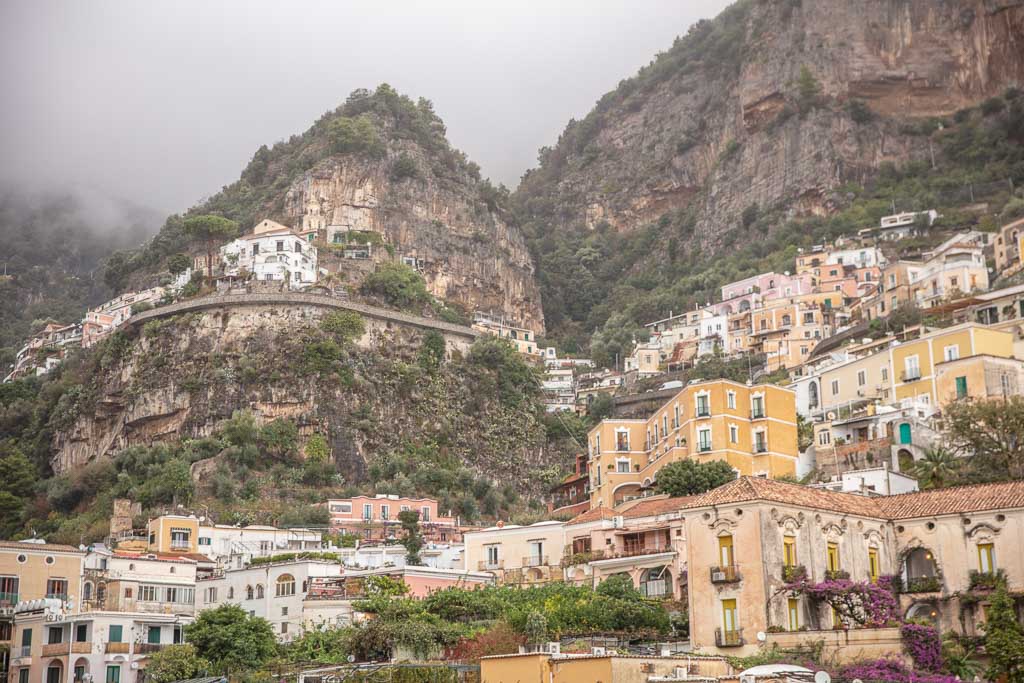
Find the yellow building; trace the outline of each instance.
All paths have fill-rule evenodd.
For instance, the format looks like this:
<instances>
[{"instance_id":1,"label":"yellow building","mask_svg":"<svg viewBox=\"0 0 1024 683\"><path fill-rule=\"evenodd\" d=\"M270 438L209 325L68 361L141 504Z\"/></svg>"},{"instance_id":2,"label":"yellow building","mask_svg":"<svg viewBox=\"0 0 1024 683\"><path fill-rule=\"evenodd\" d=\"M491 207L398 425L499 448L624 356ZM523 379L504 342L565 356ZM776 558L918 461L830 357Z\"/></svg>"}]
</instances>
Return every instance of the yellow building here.
<instances>
[{"instance_id":1,"label":"yellow building","mask_svg":"<svg viewBox=\"0 0 1024 683\"><path fill-rule=\"evenodd\" d=\"M11 649L13 633L13 620L10 615L19 602L33 601L46 598L62 600L65 604L70 600L76 609L80 606L81 588L85 552L71 546L30 542L12 542L0 541L0 651L6 646Z\"/></svg>"},{"instance_id":2,"label":"yellow building","mask_svg":"<svg viewBox=\"0 0 1024 683\"><path fill-rule=\"evenodd\" d=\"M533 330L517 326L506 320L504 316L500 316L477 312L474 317L472 328L478 331L508 340L518 352L526 355L539 357L543 353L537 342L537 334Z\"/></svg>"},{"instance_id":3,"label":"yellow building","mask_svg":"<svg viewBox=\"0 0 1024 683\"><path fill-rule=\"evenodd\" d=\"M750 386L723 379L689 384L647 419L604 420L588 433L591 485L591 507L613 506L625 500L641 496L653 487L658 472L665 464L689 458L702 462L724 460L742 475L757 475L775 477L795 474L798 454L795 400L795 393L789 389L769 384Z\"/></svg>"},{"instance_id":4,"label":"yellow building","mask_svg":"<svg viewBox=\"0 0 1024 683\"><path fill-rule=\"evenodd\" d=\"M154 552L171 553L198 553L199 520L193 516L177 515L163 515L148 521L147 530L149 550Z\"/></svg>"},{"instance_id":5,"label":"yellow building","mask_svg":"<svg viewBox=\"0 0 1024 683\"><path fill-rule=\"evenodd\" d=\"M1010 358L1013 352L1013 335L1007 332L994 330L980 324L969 322L925 334L919 338L890 348L889 353L894 400L913 399L934 405L937 400L937 387L936 366L941 363L979 355Z\"/></svg>"},{"instance_id":6,"label":"yellow building","mask_svg":"<svg viewBox=\"0 0 1024 683\"><path fill-rule=\"evenodd\" d=\"M656 677L668 680L714 681L719 678L736 674L724 658L694 655L678 656L639 656L607 654L596 649L588 654L555 654L536 652L485 657L481 658L481 683L646 683Z\"/></svg>"},{"instance_id":7,"label":"yellow building","mask_svg":"<svg viewBox=\"0 0 1024 683\"><path fill-rule=\"evenodd\" d=\"M935 367L937 400L939 407L943 408L953 402L966 399L979 399L1002 398L1024 394L1024 361L1008 358L985 355L977 355L938 363Z\"/></svg>"}]
</instances>

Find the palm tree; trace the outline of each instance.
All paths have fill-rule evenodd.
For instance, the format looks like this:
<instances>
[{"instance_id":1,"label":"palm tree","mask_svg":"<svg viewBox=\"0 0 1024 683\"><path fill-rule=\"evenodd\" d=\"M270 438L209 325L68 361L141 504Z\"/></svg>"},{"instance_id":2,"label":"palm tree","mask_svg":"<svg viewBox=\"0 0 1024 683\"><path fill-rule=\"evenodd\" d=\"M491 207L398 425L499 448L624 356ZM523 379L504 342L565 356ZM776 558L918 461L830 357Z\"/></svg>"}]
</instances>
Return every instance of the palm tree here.
<instances>
[{"instance_id":1,"label":"palm tree","mask_svg":"<svg viewBox=\"0 0 1024 683\"><path fill-rule=\"evenodd\" d=\"M958 475L959 463L955 455L947 449L941 446L935 446L925 449L923 458L915 464L914 472L924 488L941 488L947 486Z\"/></svg>"}]
</instances>

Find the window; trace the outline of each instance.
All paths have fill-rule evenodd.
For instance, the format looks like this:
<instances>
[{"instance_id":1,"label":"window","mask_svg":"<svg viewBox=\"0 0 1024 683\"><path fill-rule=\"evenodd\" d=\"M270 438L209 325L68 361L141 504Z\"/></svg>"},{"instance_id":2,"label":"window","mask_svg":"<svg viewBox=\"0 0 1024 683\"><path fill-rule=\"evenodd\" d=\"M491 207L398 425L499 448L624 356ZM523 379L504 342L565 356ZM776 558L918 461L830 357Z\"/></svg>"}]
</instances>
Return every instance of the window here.
<instances>
[{"instance_id":1,"label":"window","mask_svg":"<svg viewBox=\"0 0 1024 683\"><path fill-rule=\"evenodd\" d=\"M824 430L819 432L818 437L818 441L819 445L826 446L830 444L831 440L831 434L829 430Z\"/></svg>"},{"instance_id":2,"label":"window","mask_svg":"<svg viewBox=\"0 0 1024 683\"><path fill-rule=\"evenodd\" d=\"M63 640L63 627L48 627L48 644L60 644Z\"/></svg>"},{"instance_id":3,"label":"window","mask_svg":"<svg viewBox=\"0 0 1024 683\"><path fill-rule=\"evenodd\" d=\"M281 252L285 251L285 245L284 241L277 241L276 244L276 250L277 252Z\"/></svg>"},{"instance_id":4,"label":"window","mask_svg":"<svg viewBox=\"0 0 1024 683\"><path fill-rule=\"evenodd\" d=\"M198 540L198 546L212 546L212 539L209 537L200 537Z\"/></svg>"},{"instance_id":5,"label":"window","mask_svg":"<svg viewBox=\"0 0 1024 683\"><path fill-rule=\"evenodd\" d=\"M793 631L799 631L799 600L796 598L788 598L788 630Z\"/></svg>"},{"instance_id":6,"label":"window","mask_svg":"<svg viewBox=\"0 0 1024 683\"><path fill-rule=\"evenodd\" d=\"M967 397L968 393L966 376L959 376L955 378L956 398L961 399Z\"/></svg>"},{"instance_id":7,"label":"window","mask_svg":"<svg viewBox=\"0 0 1024 683\"><path fill-rule=\"evenodd\" d=\"M125 599L131 599L133 596L133 588L131 587L126 587L125 590L125 596L124 594Z\"/></svg>"},{"instance_id":8,"label":"window","mask_svg":"<svg viewBox=\"0 0 1024 683\"><path fill-rule=\"evenodd\" d=\"M736 393L733 391L727 391L727 407L730 409L736 409Z\"/></svg>"},{"instance_id":9,"label":"window","mask_svg":"<svg viewBox=\"0 0 1024 683\"><path fill-rule=\"evenodd\" d=\"M738 630L737 605L736 599L725 599L721 601L722 606L723 626L723 632L726 634L735 634Z\"/></svg>"},{"instance_id":10,"label":"window","mask_svg":"<svg viewBox=\"0 0 1024 683\"><path fill-rule=\"evenodd\" d=\"M208 603L212 603L217 602L217 587L207 587L205 595L205 601Z\"/></svg>"},{"instance_id":11,"label":"window","mask_svg":"<svg viewBox=\"0 0 1024 683\"><path fill-rule=\"evenodd\" d=\"M945 346L943 353L945 361L951 361L959 359L960 356L959 351L959 346L954 344L954 345Z\"/></svg>"},{"instance_id":12,"label":"window","mask_svg":"<svg viewBox=\"0 0 1024 683\"><path fill-rule=\"evenodd\" d=\"M839 551L838 544L834 542L829 542L827 546L827 569L834 572L840 570Z\"/></svg>"},{"instance_id":13,"label":"window","mask_svg":"<svg viewBox=\"0 0 1024 683\"><path fill-rule=\"evenodd\" d=\"M888 368L884 367L882 368L881 369L881 378L883 382L888 381Z\"/></svg>"},{"instance_id":14,"label":"window","mask_svg":"<svg viewBox=\"0 0 1024 683\"><path fill-rule=\"evenodd\" d=\"M159 601L159 590L157 586L151 585L141 585L139 592L139 600L145 602L154 602Z\"/></svg>"},{"instance_id":15,"label":"window","mask_svg":"<svg viewBox=\"0 0 1024 683\"><path fill-rule=\"evenodd\" d=\"M261 584L257 584L256 589L256 599L260 599L264 598L265 594L264 586Z\"/></svg>"},{"instance_id":16,"label":"window","mask_svg":"<svg viewBox=\"0 0 1024 683\"><path fill-rule=\"evenodd\" d=\"M698 431L698 448L700 452L706 452L712 450L711 430L706 428Z\"/></svg>"},{"instance_id":17,"label":"window","mask_svg":"<svg viewBox=\"0 0 1024 683\"><path fill-rule=\"evenodd\" d=\"M159 644L161 641L161 626L149 626L147 632L147 643L152 644Z\"/></svg>"},{"instance_id":18,"label":"window","mask_svg":"<svg viewBox=\"0 0 1024 683\"><path fill-rule=\"evenodd\" d=\"M754 453L764 453L768 450L767 446L766 435L763 430L754 431Z\"/></svg>"},{"instance_id":19,"label":"window","mask_svg":"<svg viewBox=\"0 0 1024 683\"><path fill-rule=\"evenodd\" d=\"M751 415L753 419L763 418L765 416L764 409L764 396L753 396L752 403L752 410Z\"/></svg>"},{"instance_id":20,"label":"window","mask_svg":"<svg viewBox=\"0 0 1024 683\"><path fill-rule=\"evenodd\" d=\"M840 384L838 379L832 380L831 385L831 391L833 396L838 396L840 392Z\"/></svg>"},{"instance_id":21,"label":"window","mask_svg":"<svg viewBox=\"0 0 1024 683\"><path fill-rule=\"evenodd\" d=\"M281 627L281 633L285 635L288 631L288 622L282 622Z\"/></svg>"},{"instance_id":22,"label":"window","mask_svg":"<svg viewBox=\"0 0 1024 683\"><path fill-rule=\"evenodd\" d=\"M19 683L29 683L29 677L30 669L26 668L21 668L19 671Z\"/></svg>"},{"instance_id":23,"label":"window","mask_svg":"<svg viewBox=\"0 0 1024 683\"><path fill-rule=\"evenodd\" d=\"M252 245L252 255L254 256L258 255L260 251L258 242Z\"/></svg>"},{"instance_id":24,"label":"window","mask_svg":"<svg viewBox=\"0 0 1024 683\"><path fill-rule=\"evenodd\" d=\"M75 642L87 642L88 638L87 631L88 631L87 624L76 624L75 638Z\"/></svg>"},{"instance_id":25,"label":"window","mask_svg":"<svg viewBox=\"0 0 1024 683\"><path fill-rule=\"evenodd\" d=\"M868 554L869 566L869 576L872 583L877 582L880 574L880 570L878 552L877 548L869 548Z\"/></svg>"},{"instance_id":26,"label":"window","mask_svg":"<svg viewBox=\"0 0 1024 683\"><path fill-rule=\"evenodd\" d=\"M115 643L121 643L123 634L123 625L110 625L108 629L108 642Z\"/></svg>"},{"instance_id":27,"label":"window","mask_svg":"<svg viewBox=\"0 0 1024 683\"><path fill-rule=\"evenodd\" d=\"M730 443L738 443L738 427L735 425L729 425Z\"/></svg>"},{"instance_id":28,"label":"window","mask_svg":"<svg viewBox=\"0 0 1024 683\"><path fill-rule=\"evenodd\" d=\"M499 560L499 545L490 545L485 547L487 558L487 566L493 567L498 566Z\"/></svg>"},{"instance_id":29,"label":"window","mask_svg":"<svg viewBox=\"0 0 1024 683\"><path fill-rule=\"evenodd\" d=\"M913 381L919 379L921 375L920 373L919 360L917 355L905 357L904 362L905 367L904 372L904 381Z\"/></svg>"},{"instance_id":30,"label":"window","mask_svg":"<svg viewBox=\"0 0 1024 683\"><path fill-rule=\"evenodd\" d=\"M784 548L784 566L789 567L793 567L797 565L796 542L796 538L793 536L785 536L783 540Z\"/></svg>"},{"instance_id":31,"label":"window","mask_svg":"<svg viewBox=\"0 0 1024 683\"><path fill-rule=\"evenodd\" d=\"M994 544L990 543L978 543L979 571L986 574L995 572Z\"/></svg>"},{"instance_id":32,"label":"window","mask_svg":"<svg viewBox=\"0 0 1024 683\"><path fill-rule=\"evenodd\" d=\"M276 581L276 597L285 597L295 595L296 582L293 576L289 574L282 574Z\"/></svg>"},{"instance_id":33,"label":"window","mask_svg":"<svg viewBox=\"0 0 1024 683\"><path fill-rule=\"evenodd\" d=\"M731 535L718 536L719 554L720 564L724 567L732 567L734 564L733 539Z\"/></svg>"},{"instance_id":34,"label":"window","mask_svg":"<svg viewBox=\"0 0 1024 683\"><path fill-rule=\"evenodd\" d=\"M382 520L388 520L390 516L390 509L389 505L381 505L380 516Z\"/></svg>"},{"instance_id":35,"label":"window","mask_svg":"<svg viewBox=\"0 0 1024 683\"><path fill-rule=\"evenodd\" d=\"M282 606L281 609L281 616L288 616L288 606Z\"/></svg>"},{"instance_id":36,"label":"window","mask_svg":"<svg viewBox=\"0 0 1024 683\"><path fill-rule=\"evenodd\" d=\"M866 370L861 370L857 372L857 380L858 386L862 387L867 384L867 379Z\"/></svg>"},{"instance_id":37,"label":"window","mask_svg":"<svg viewBox=\"0 0 1024 683\"><path fill-rule=\"evenodd\" d=\"M631 470L631 464L629 460L620 458L616 460L616 473L629 473Z\"/></svg>"},{"instance_id":38,"label":"window","mask_svg":"<svg viewBox=\"0 0 1024 683\"><path fill-rule=\"evenodd\" d=\"M430 515L430 506L422 506L420 512L421 512L420 517L420 522L429 522L431 518Z\"/></svg>"},{"instance_id":39,"label":"window","mask_svg":"<svg viewBox=\"0 0 1024 683\"><path fill-rule=\"evenodd\" d=\"M170 534L170 545L172 549L186 549L190 548L190 532L188 529L172 528Z\"/></svg>"},{"instance_id":40,"label":"window","mask_svg":"<svg viewBox=\"0 0 1024 683\"><path fill-rule=\"evenodd\" d=\"M234 599L234 588L233 586L229 586L227 594L227 599L232 600L230 599Z\"/></svg>"},{"instance_id":41,"label":"window","mask_svg":"<svg viewBox=\"0 0 1024 683\"><path fill-rule=\"evenodd\" d=\"M707 394L698 394L696 398L696 411L697 417L705 417L710 416L709 395Z\"/></svg>"},{"instance_id":42,"label":"window","mask_svg":"<svg viewBox=\"0 0 1024 683\"><path fill-rule=\"evenodd\" d=\"M20 577L12 576L0 576L0 605L14 607L18 601Z\"/></svg>"},{"instance_id":43,"label":"window","mask_svg":"<svg viewBox=\"0 0 1024 683\"><path fill-rule=\"evenodd\" d=\"M363 504L363 520L372 520L372 504Z\"/></svg>"},{"instance_id":44,"label":"window","mask_svg":"<svg viewBox=\"0 0 1024 683\"><path fill-rule=\"evenodd\" d=\"M302 252L302 246L301 242L296 242L294 245L294 250L297 254Z\"/></svg>"},{"instance_id":45,"label":"window","mask_svg":"<svg viewBox=\"0 0 1024 683\"><path fill-rule=\"evenodd\" d=\"M120 665L108 665L106 672L106 683L120 683Z\"/></svg>"},{"instance_id":46,"label":"window","mask_svg":"<svg viewBox=\"0 0 1024 683\"><path fill-rule=\"evenodd\" d=\"M667 437L669 429L668 424L668 415L667 413L662 416L662 436Z\"/></svg>"},{"instance_id":47,"label":"window","mask_svg":"<svg viewBox=\"0 0 1024 683\"><path fill-rule=\"evenodd\" d=\"M47 581L46 598L54 598L63 600L67 600L68 582L66 579L50 579Z\"/></svg>"},{"instance_id":48,"label":"window","mask_svg":"<svg viewBox=\"0 0 1024 683\"><path fill-rule=\"evenodd\" d=\"M248 600L252 600L254 596L254 590L252 586L251 585L247 585L245 590L246 592L246 599Z\"/></svg>"},{"instance_id":49,"label":"window","mask_svg":"<svg viewBox=\"0 0 1024 683\"><path fill-rule=\"evenodd\" d=\"M680 409L678 403L674 407L674 428L678 428L680 425Z\"/></svg>"}]
</instances>

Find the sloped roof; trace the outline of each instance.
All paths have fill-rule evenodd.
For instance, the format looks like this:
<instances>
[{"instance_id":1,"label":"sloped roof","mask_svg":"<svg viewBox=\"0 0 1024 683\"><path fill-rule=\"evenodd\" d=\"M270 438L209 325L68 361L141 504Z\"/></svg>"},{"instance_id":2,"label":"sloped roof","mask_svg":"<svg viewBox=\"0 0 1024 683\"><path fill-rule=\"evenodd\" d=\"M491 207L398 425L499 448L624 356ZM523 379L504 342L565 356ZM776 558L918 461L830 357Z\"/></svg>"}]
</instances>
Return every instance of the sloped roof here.
<instances>
[{"instance_id":1,"label":"sloped roof","mask_svg":"<svg viewBox=\"0 0 1024 683\"><path fill-rule=\"evenodd\" d=\"M801 507L873 517L879 516L879 512L873 499L860 495L835 492L756 477L741 477L733 481L704 493L691 497L684 503L683 508L696 508L759 500L771 501Z\"/></svg>"},{"instance_id":2,"label":"sloped roof","mask_svg":"<svg viewBox=\"0 0 1024 683\"><path fill-rule=\"evenodd\" d=\"M610 519L617 515L612 509L605 507L596 507L581 514L567 522L568 525L580 524L599 520Z\"/></svg>"},{"instance_id":3,"label":"sloped roof","mask_svg":"<svg viewBox=\"0 0 1024 683\"><path fill-rule=\"evenodd\" d=\"M680 511L693 497L667 497L665 498L657 498L649 500L643 500L621 513L624 518L631 519L660 515Z\"/></svg>"},{"instance_id":4,"label":"sloped roof","mask_svg":"<svg viewBox=\"0 0 1024 683\"><path fill-rule=\"evenodd\" d=\"M1024 508L1024 480L962 486L919 492L909 493L873 499L887 518L894 519L906 519L947 514L953 514L1001 509Z\"/></svg>"},{"instance_id":5,"label":"sloped roof","mask_svg":"<svg viewBox=\"0 0 1024 683\"><path fill-rule=\"evenodd\" d=\"M0 541L0 549L13 549L27 551L45 552L46 551L84 553L84 551L75 546L47 543L41 543L17 541Z\"/></svg>"}]
</instances>

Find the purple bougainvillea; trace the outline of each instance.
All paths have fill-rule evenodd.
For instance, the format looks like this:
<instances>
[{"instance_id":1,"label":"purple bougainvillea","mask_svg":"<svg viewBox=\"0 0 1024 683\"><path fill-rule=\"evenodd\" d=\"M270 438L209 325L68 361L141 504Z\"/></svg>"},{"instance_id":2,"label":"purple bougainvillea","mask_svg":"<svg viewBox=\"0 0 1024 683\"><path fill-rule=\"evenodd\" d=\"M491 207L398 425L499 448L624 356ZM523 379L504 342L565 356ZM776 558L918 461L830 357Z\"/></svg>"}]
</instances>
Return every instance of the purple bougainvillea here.
<instances>
[{"instance_id":1,"label":"purple bougainvillea","mask_svg":"<svg viewBox=\"0 0 1024 683\"><path fill-rule=\"evenodd\" d=\"M867 683L958 683L959 679L954 676L932 673L921 673L912 671L897 658L881 658L879 659L860 662L848 665L837 672L837 677L843 680L850 680L859 679Z\"/></svg>"},{"instance_id":2,"label":"purple bougainvillea","mask_svg":"<svg viewBox=\"0 0 1024 683\"><path fill-rule=\"evenodd\" d=\"M916 668L932 672L940 671L943 665L941 638L939 631L935 627L911 623L905 623L900 628L901 638L905 651L911 656Z\"/></svg>"},{"instance_id":3,"label":"purple bougainvillea","mask_svg":"<svg viewBox=\"0 0 1024 683\"><path fill-rule=\"evenodd\" d=\"M827 580L819 583L811 583L804 577L800 580L787 584L787 589L804 594L813 600L823 601L835 609L841 618L863 627L881 627L898 623L899 619L898 602L893 592L887 588L868 582L857 582L846 579Z\"/></svg>"}]
</instances>

